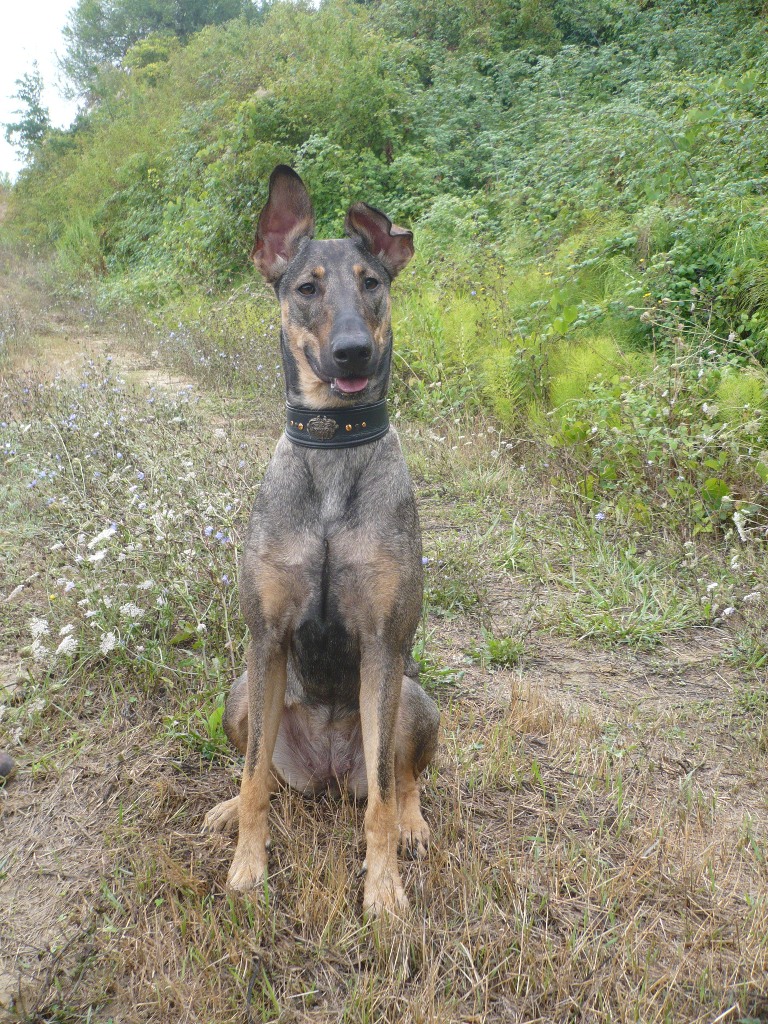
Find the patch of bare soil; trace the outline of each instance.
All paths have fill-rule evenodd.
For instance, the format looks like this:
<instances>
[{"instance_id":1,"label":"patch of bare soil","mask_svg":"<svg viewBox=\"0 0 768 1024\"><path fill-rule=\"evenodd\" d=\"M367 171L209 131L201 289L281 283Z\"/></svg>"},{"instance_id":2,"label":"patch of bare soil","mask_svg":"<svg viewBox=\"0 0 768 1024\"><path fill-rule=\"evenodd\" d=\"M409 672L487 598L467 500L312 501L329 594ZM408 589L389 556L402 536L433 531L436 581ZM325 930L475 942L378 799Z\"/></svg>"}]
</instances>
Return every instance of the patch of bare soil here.
<instances>
[{"instance_id":1,"label":"patch of bare soil","mask_svg":"<svg viewBox=\"0 0 768 1024\"><path fill-rule=\"evenodd\" d=\"M33 374L38 378L50 380L58 376L73 379L81 374L84 364L109 357L115 370L131 382L142 386L175 389L194 389L195 383L192 379L171 372L160 363L156 356L143 354L126 347L123 339L102 335L72 334L66 331L64 333L39 335L26 342L23 350L13 353L7 361L7 367L12 372Z\"/></svg>"}]
</instances>

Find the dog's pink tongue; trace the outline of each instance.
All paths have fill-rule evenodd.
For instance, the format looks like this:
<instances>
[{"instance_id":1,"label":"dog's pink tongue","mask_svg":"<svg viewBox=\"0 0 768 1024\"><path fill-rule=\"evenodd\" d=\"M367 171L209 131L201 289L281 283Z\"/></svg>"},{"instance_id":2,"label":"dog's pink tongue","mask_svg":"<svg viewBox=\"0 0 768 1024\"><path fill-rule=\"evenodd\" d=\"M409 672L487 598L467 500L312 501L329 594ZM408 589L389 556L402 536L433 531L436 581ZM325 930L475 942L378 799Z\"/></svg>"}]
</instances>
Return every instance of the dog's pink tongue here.
<instances>
[{"instance_id":1,"label":"dog's pink tongue","mask_svg":"<svg viewBox=\"0 0 768 1024\"><path fill-rule=\"evenodd\" d=\"M359 378L338 378L334 380L334 387L343 393L350 394L356 393L364 390L368 383L369 378L364 377Z\"/></svg>"}]
</instances>

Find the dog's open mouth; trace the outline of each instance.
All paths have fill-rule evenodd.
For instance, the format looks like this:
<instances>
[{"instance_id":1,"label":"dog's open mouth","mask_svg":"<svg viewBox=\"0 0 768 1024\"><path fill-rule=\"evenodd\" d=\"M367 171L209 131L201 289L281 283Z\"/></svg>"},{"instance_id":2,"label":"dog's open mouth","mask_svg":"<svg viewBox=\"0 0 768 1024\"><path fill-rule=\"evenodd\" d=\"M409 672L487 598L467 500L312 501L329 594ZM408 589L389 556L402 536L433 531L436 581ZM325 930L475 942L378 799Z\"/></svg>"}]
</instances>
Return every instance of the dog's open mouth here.
<instances>
[{"instance_id":1,"label":"dog's open mouth","mask_svg":"<svg viewBox=\"0 0 768 1024\"><path fill-rule=\"evenodd\" d=\"M351 377L349 378L334 378L331 385L334 390L346 395L350 395L358 393L364 390L367 386L369 382L369 377Z\"/></svg>"}]
</instances>

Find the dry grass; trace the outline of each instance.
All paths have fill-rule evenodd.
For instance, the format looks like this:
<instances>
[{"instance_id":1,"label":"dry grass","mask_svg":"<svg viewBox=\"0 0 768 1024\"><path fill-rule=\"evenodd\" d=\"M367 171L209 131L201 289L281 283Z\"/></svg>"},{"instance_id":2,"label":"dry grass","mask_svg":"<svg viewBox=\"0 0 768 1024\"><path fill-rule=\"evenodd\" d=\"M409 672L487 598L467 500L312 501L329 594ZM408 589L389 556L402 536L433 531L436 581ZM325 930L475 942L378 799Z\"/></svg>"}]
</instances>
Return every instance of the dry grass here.
<instances>
[{"instance_id":1,"label":"dry grass","mask_svg":"<svg viewBox=\"0 0 768 1024\"><path fill-rule=\"evenodd\" d=\"M759 839L703 801L685 800L679 780L645 758L617 753L591 717L576 721L555 704L515 691L509 700L460 691L444 704L444 740L424 798L435 841L428 862L403 866L413 908L405 920L372 927L360 921L362 810L346 802L309 801L285 791L271 808L275 845L269 893L250 900L232 897L223 887L233 840L199 835L201 816L214 800L234 790L236 769L158 744L150 718L125 731L96 726L69 764L61 751L53 769L19 783L27 795L8 794L19 810L5 821L15 854L5 868L16 881L5 932L40 982L28 1019L39 1021L101 1020L130 1021L378 1021L708 1021L729 1010L731 1020L763 1017L768 943L767 870ZM51 949L35 948L35 935L19 935L18 924L38 923L28 904L35 892L60 911ZM51 872L57 877L53 888L37 880L31 889L18 882Z\"/></svg>"},{"instance_id":2,"label":"dry grass","mask_svg":"<svg viewBox=\"0 0 768 1024\"><path fill-rule=\"evenodd\" d=\"M425 681L441 703L443 730L439 755L425 782L424 803L434 842L428 861L402 864L412 908L403 920L368 924L361 921L362 809L349 802L280 793L272 804L273 849L269 890L247 900L223 888L234 839L199 833L204 811L236 790L239 768L216 732L212 713L243 642L228 590L211 599L212 579L181 557L192 543L221 570L236 571L236 544L223 553L189 537L212 516L202 501L219 476L251 490L270 444L250 438L248 422L215 432L221 413L203 402L183 410L186 435L168 433L177 406L119 435L122 463L138 456L161 501L187 501L177 532L164 527L163 546L149 530L130 570L116 560L99 585L127 588L147 576L184 583L170 598L190 628L179 641L172 616L127 637L121 658L101 657L82 640L81 661L24 664L28 671L17 686L12 679L31 614L86 626L55 580L81 547L69 537L79 515L91 537L111 512L133 531L138 528L123 500L123 469L114 462L108 491L76 474L50 508L26 482L55 444L42 429L51 417L48 392L26 406L12 370L5 376L3 417L16 431L2 494L13 526L0 545L4 596L24 582L22 594L0 606L0 629L9 654L0 724L22 767L0 796L0 995L8 1018L34 1022L407 1022L741 1022L768 1021L768 826L765 678L749 660L733 663L732 633L674 626L649 650L604 640L602 649L557 639L556 609L569 593L587 593L607 571L540 477L526 476L494 455L494 436L458 455L415 426L403 431L421 493L431 602L419 642ZM201 509L174 476L168 449L178 444L193 463ZM671 559L658 594L695 594ZM233 479L242 444L249 443L255 465ZM196 614L208 627L211 646L192 645ZM77 394L76 379L57 383L56 403ZM137 409L140 392L130 389L111 400ZM130 361L130 346L107 339L103 347ZM759 620L753 616L740 635L757 642ZM246 513L246 493L231 525L236 537ZM228 498L210 491L217 510ZM567 563L571 582L557 576Z\"/></svg>"}]
</instances>

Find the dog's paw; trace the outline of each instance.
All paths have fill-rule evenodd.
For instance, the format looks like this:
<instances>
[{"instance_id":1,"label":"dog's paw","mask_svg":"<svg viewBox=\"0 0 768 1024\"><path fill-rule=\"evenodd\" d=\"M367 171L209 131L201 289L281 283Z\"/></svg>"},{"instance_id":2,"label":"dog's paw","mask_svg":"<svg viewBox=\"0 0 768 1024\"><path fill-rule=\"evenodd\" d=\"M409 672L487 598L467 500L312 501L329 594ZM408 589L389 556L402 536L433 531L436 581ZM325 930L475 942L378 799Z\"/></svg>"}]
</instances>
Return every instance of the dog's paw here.
<instances>
[{"instance_id":1,"label":"dog's paw","mask_svg":"<svg viewBox=\"0 0 768 1024\"><path fill-rule=\"evenodd\" d=\"M246 892L263 886L267 873L267 847L263 844L244 845L239 843L235 855L229 870L227 881L227 885L232 889L239 892Z\"/></svg>"},{"instance_id":2,"label":"dog's paw","mask_svg":"<svg viewBox=\"0 0 768 1024\"><path fill-rule=\"evenodd\" d=\"M233 830L237 827L239 820L239 795L229 800L218 803L205 815L202 828L202 832L225 832Z\"/></svg>"},{"instance_id":3,"label":"dog's paw","mask_svg":"<svg viewBox=\"0 0 768 1024\"><path fill-rule=\"evenodd\" d=\"M409 905L408 900L398 875L382 875L374 881L367 873L363 901L363 914L366 919L380 918L384 915L395 916L406 912Z\"/></svg>"},{"instance_id":4,"label":"dog's paw","mask_svg":"<svg viewBox=\"0 0 768 1024\"><path fill-rule=\"evenodd\" d=\"M404 813L400 816L398 847L400 854L409 859L420 859L426 857L428 852L430 831L417 805L417 807L409 813Z\"/></svg>"}]
</instances>

